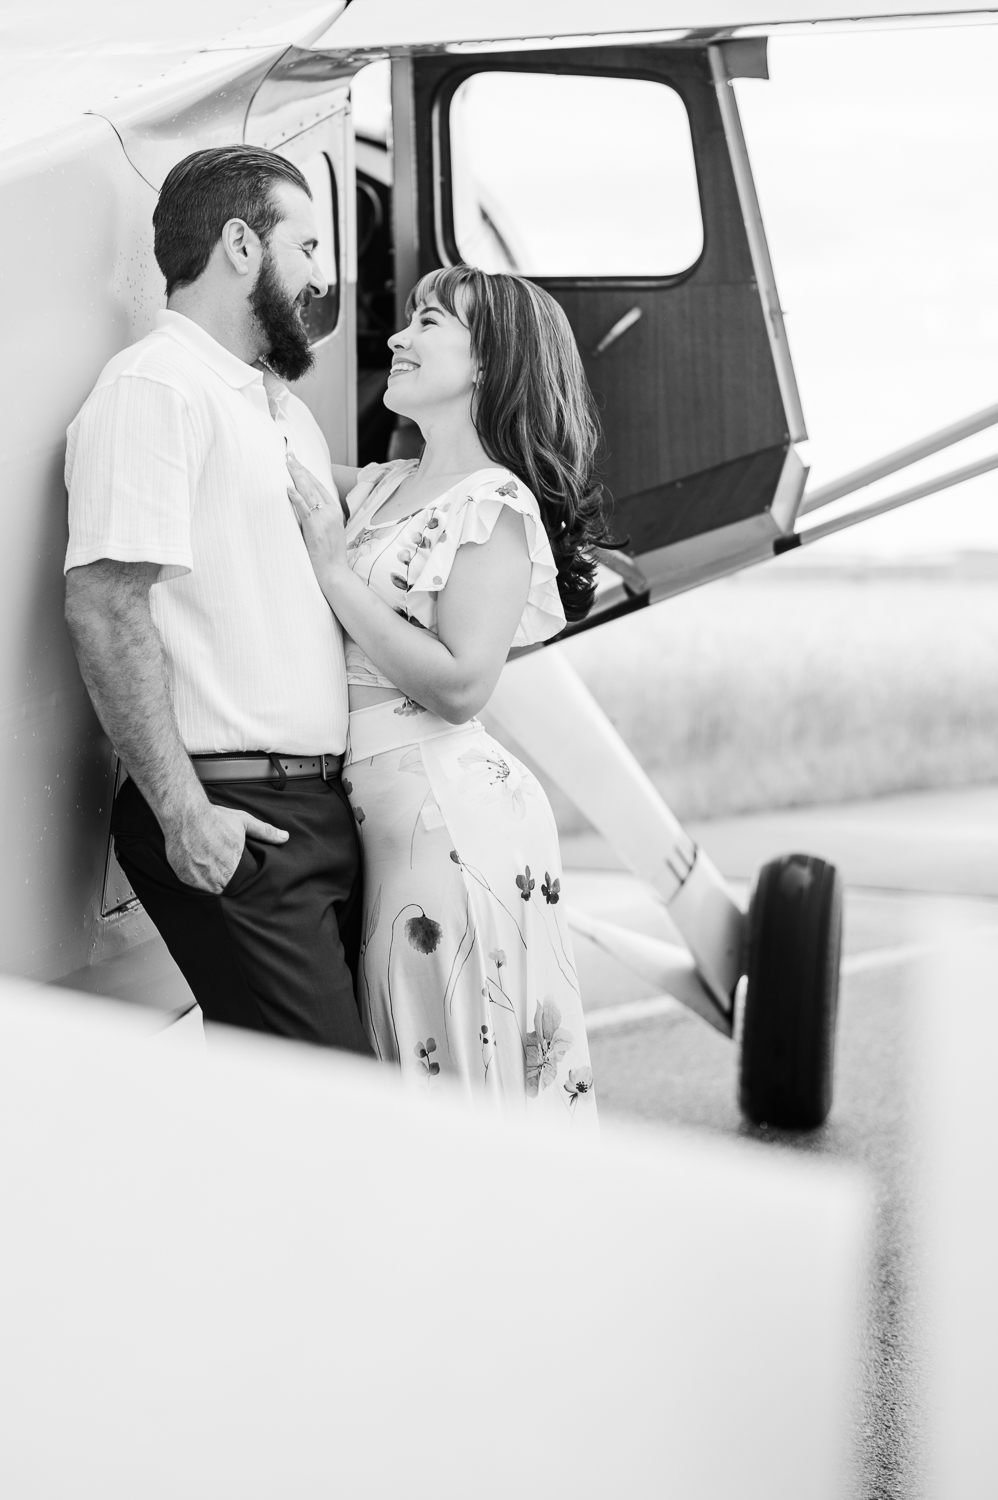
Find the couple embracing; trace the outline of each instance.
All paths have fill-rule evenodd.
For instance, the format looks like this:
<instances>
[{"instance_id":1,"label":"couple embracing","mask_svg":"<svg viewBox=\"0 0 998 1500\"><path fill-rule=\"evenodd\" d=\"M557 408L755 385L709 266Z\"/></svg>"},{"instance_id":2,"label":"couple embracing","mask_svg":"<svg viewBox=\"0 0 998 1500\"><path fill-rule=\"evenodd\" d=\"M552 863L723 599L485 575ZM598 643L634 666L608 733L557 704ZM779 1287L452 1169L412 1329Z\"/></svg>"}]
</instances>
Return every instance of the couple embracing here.
<instances>
[{"instance_id":1,"label":"couple embracing","mask_svg":"<svg viewBox=\"0 0 998 1500\"><path fill-rule=\"evenodd\" d=\"M333 465L315 418L288 388L313 362L301 311L327 289L316 260L317 228L307 182L292 164L263 149L235 147L194 152L167 176L154 214L156 259L167 280L167 304L152 333L111 360L68 433L67 621L95 710L128 772L111 817L117 858L209 1019L374 1056L423 1081L447 1076L471 1094L587 1129L597 1119L582 1007L560 891L560 861L554 817L539 784L477 721L511 649L547 640L589 609L602 523L592 465L598 432L580 359L562 310L529 281L458 266L424 276L409 300L408 325L394 336L386 405L422 429L422 457L354 470Z\"/></svg>"}]
</instances>

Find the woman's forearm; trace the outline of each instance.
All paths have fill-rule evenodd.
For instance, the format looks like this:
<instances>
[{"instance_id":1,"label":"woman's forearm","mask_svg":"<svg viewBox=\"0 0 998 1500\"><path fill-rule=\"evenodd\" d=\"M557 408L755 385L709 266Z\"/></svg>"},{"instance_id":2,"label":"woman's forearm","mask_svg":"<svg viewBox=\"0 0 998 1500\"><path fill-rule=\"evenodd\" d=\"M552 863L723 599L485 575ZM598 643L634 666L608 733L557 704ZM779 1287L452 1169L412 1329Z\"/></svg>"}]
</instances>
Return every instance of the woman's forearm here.
<instances>
[{"instance_id":1,"label":"woman's forearm","mask_svg":"<svg viewBox=\"0 0 998 1500\"><path fill-rule=\"evenodd\" d=\"M323 593L344 629L400 691L429 710L454 723L463 723L483 705L495 684L482 688L480 671L455 656L436 636L396 613L347 567L326 570L319 578Z\"/></svg>"}]
</instances>

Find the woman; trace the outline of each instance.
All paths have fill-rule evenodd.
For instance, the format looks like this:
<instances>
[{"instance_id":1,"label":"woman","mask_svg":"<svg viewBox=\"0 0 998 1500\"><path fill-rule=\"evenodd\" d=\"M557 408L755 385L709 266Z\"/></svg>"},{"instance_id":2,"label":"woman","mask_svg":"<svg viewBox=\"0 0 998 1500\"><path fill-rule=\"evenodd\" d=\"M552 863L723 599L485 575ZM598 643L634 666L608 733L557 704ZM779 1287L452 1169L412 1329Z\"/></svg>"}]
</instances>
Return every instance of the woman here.
<instances>
[{"instance_id":1,"label":"woman","mask_svg":"<svg viewBox=\"0 0 998 1500\"><path fill-rule=\"evenodd\" d=\"M409 299L409 326L389 341L394 360L384 403L419 424L426 444L420 459L353 470L335 470L337 485L353 485L345 529L339 505L292 457L292 495L320 586L346 632L351 733L344 781L360 830L365 862L365 907L358 998L376 1053L427 1084L448 1075L472 1093L524 1106L579 1129L596 1123L590 1064L578 982L560 894L561 871L556 828L547 799L534 777L485 732L474 715L490 698L510 649L546 640L590 608L595 585L591 546L604 537L593 465L598 432L588 387L567 320L551 296L521 278L458 266L425 276Z\"/></svg>"}]
</instances>

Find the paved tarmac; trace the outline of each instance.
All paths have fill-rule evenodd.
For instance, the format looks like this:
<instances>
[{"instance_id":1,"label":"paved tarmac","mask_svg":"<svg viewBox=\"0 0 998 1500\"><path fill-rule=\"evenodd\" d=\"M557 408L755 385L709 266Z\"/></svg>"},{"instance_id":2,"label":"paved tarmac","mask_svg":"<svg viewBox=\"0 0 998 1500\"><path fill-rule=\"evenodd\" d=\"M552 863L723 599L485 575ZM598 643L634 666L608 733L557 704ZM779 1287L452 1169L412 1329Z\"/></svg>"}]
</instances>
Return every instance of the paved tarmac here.
<instances>
[{"instance_id":1,"label":"paved tarmac","mask_svg":"<svg viewBox=\"0 0 998 1500\"><path fill-rule=\"evenodd\" d=\"M635 1116L696 1129L768 1139L775 1149L831 1155L864 1165L877 1187L877 1238L857 1421L855 1500L919 1500L924 1457L917 1308L912 1291L918 1254L911 1234L912 1154L910 1143L910 1011L917 966L954 920L972 927L998 927L998 787L912 794L845 806L787 810L691 825L691 831L745 900L753 869L764 859L793 849L820 854L837 862L846 882L843 961L834 1107L825 1126L812 1134L757 1130L743 1122L736 1104L737 1058L733 1044L583 939L576 938L601 1109L608 1115ZM566 899L596 916L676 941L668 915L651 892L629 875L595 834L563 838Z\"/></svg>"}]
</instances>

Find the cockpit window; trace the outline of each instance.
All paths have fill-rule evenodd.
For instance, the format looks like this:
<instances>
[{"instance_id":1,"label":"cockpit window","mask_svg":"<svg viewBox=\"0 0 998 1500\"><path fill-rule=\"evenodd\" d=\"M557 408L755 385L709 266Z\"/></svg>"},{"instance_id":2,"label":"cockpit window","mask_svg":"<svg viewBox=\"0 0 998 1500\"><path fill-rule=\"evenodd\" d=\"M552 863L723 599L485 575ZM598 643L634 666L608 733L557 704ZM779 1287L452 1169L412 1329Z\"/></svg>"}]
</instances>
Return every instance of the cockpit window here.
<instances>
[{"instance_id":1,"label":"cockpit window","mask_svg":"<svg viewBox=\"0 0 998 1500\"><path fill-rule=\"evenodd\" d=\"M369 64L354 75L351 84L351 111L355 135L363 139L379 143L385 146L389 144L391 129L391 63L385 60Z\"/></svg>"},{"instance_id":2,"label":"cockpit window","mask_svg":"<svg viewBox=\"0 0 998 1500\"><path fill-rule=\"evenodd\" d=\"M328 156L323 152L317 152L298 165L309 185L312 195L319 237L316 259L328 284L328 290L325 296L310 303L303 317L312 345L332 332L336 327L339 313L338 236L336 188L332 165Z\"/></svg>"},{"instance_id":3,"label":"cockpit window","mask_svg":"<svg viewBox=\"0 0 998 1500\"><path fill-rule=\"evenodd\" d=\"M510 270L537 277L659 278L681 274L696 262L703 247L703 227L688 115L678 92L662 83L635 78L484 70L466 79L455 91L449 109L449 145L454 244L462 260L490 271Z\"/></svg>"}]
</instances>

